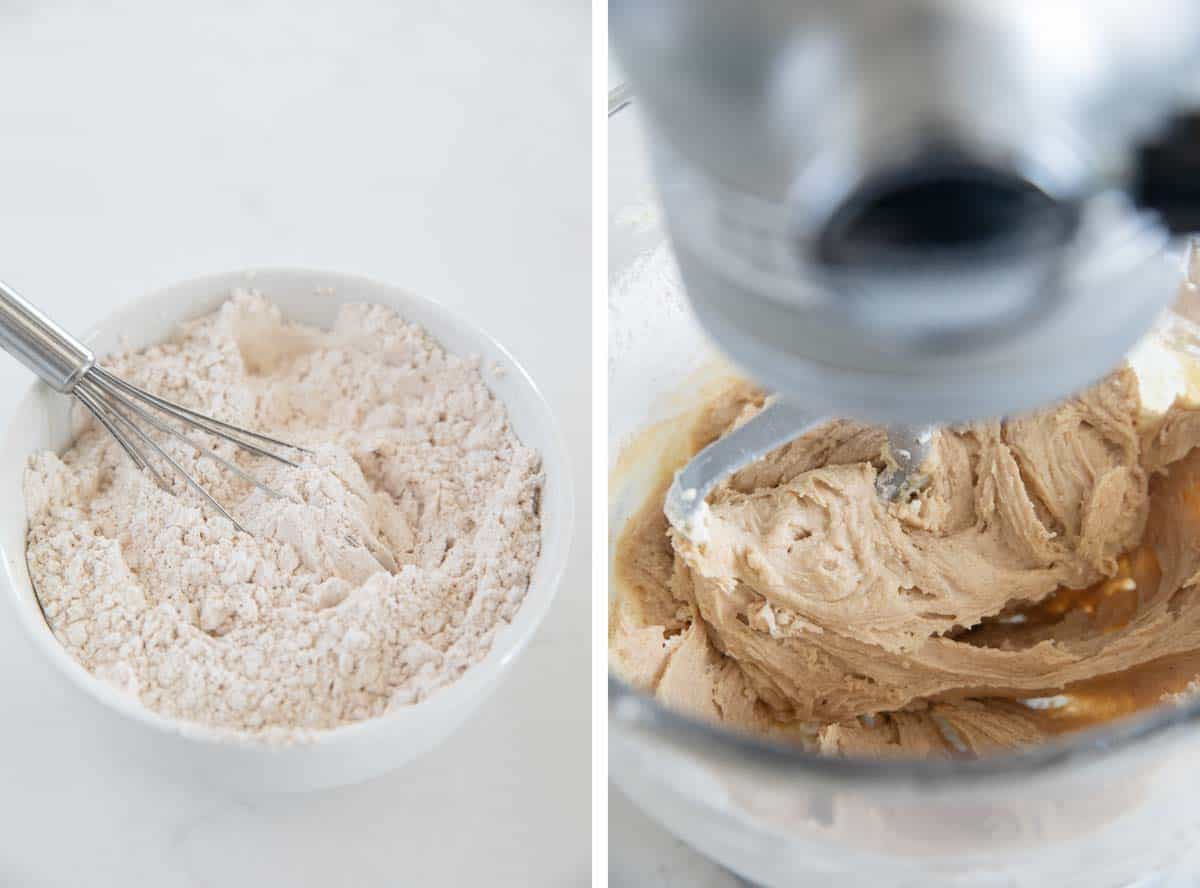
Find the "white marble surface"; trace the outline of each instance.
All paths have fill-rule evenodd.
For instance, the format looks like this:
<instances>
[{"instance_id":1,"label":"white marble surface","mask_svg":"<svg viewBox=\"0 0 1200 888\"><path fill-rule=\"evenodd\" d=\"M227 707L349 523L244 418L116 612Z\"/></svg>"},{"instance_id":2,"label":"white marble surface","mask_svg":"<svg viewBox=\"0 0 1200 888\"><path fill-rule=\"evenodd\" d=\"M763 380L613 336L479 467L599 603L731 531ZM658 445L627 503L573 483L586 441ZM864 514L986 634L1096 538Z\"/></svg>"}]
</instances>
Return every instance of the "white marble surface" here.
<instances>
[{"instance_id":1,"label":"white marble surface","mask_svg":"<svg viewBox=\"0 0 1200 888\"><path fill-rule=\"evenodd\" d=\"M571 565L560 598L534 642L492 700L447 744L404 770L360 786L308 796L230 797L202 786L165 783L117 750L96 746L60 683L8 619L0 619L0 837L0 884L8 886L194 886L585 885L589 870L588 539L589 443L589 259L588 4L582 0L522 0L439 4L251 2L89 4L62 0L0 0L0 275L73 329L83 330L126 298L196 274L249 266L304 265L364 274L401 285L465 311L510 348L541 384L561 419L571 451L579 510ZM27 375L0 355L0 422Z\"/></svg>"}]
</instances>

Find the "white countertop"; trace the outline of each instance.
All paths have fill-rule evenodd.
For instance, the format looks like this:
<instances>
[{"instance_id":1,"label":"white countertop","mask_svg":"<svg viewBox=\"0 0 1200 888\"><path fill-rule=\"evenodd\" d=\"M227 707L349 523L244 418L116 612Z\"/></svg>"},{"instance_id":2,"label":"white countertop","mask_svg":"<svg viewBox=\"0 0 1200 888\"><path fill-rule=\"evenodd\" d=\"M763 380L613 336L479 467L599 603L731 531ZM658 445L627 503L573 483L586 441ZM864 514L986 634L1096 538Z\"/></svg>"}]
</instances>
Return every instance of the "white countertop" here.
<instances>
[{"instance_id":1,"label":"white countertop","mask_svg":"<svg viewBox=\"0 0 1200 888\"><path fill-rule=\"evenodd\" d=\"M167 784L115 750L91 744L57 675L38 659L12 620L0 620L0 698L4 705L0 785L0 884L8 886L175 886L586 885L590 866L589 573L589 15L584 1L453 4L222 2L199 4L116 3L111 9L69 0L14 0L0 5L0 274L71 329L81 332L121 302L153 288L205 273L252 266L301 265L363 274L411 289L464 311L507 346L539 382L561 419L573 461L578 513L572 558L561 595L542 629L493 699L444 746L400 771L360 786L306 796L230 797L202 786ZM28 377L15 363L0 355L0 422Z\"/></svg>"}]
</instances>

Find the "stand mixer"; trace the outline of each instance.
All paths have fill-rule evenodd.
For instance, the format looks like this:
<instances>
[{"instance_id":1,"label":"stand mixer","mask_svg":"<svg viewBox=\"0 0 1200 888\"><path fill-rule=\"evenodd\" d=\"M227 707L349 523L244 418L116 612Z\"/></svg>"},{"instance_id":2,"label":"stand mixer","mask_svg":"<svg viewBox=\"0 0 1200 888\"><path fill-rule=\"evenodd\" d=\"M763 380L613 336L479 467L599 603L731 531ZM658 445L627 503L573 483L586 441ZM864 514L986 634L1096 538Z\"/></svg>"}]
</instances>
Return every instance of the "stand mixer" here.
<instances>
[{"instance_id":1,"label":"stand mixer","mask_svg":"<svg viewBox=\"0 0 1200 888\"><path fill-rule=\"evenodd\" d=\"M1160 257L1171 236L1196 225L1199 126L1180 114L1200 56L1200 6L1186 0L1071 0L1034 7L1002 0L841 0L837 4L785 0L612 0L611 36L651 135L652 161L673 246L691 307L709 338L775 395L760 415L701 453L679 473L665 505L672 524L690 534L700 534L704 496L720 479L831 416L850 416L888 425L891 458L877 488L888 500L913 487L930 425L1010 415L1059 400L1094 382L1119 363L1171 301L1177 283Z\"/></svg>"}]
</instances>

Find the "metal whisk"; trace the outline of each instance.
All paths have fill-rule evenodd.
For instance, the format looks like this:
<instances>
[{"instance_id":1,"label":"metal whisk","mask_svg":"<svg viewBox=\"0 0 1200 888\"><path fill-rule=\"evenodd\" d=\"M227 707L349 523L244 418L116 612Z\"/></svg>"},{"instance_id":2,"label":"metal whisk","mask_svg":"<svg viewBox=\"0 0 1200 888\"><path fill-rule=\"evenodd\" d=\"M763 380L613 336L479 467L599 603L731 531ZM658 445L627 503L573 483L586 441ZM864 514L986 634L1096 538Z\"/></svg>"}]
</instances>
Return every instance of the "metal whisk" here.
<instances>
[{"instance_id":1,"label":"metal whisk","mask_svg":"<svg viewBox=\"0 0 1200 888\"><path fill-rule=\"evenodd\" d=\"M283 494L256 480L253 476L160 418L165 417L232 443L243 450L297 468L297 463L262 446L267 444L306 453L307 449L212 418L139 388L97 365L94 353L4 283L0 282L0 346L27 366L56 391L74 396L112 436L138 468L148 471L161 488L170 492L170 484L148 454L169 465L197 493L240 531L247 530L148 433L144 425L181 442L270 495L283 498Z\"/></svg>"}]
</instances>

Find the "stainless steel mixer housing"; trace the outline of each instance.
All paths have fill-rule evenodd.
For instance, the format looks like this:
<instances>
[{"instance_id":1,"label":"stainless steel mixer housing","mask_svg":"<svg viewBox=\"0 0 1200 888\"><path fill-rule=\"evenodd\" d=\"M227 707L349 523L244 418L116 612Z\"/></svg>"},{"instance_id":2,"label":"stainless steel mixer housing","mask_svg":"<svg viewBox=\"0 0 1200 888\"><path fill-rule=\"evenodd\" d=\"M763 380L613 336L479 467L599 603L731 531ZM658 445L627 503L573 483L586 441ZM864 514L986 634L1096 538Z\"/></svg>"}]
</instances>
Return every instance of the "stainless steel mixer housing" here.
<instances>
[{"instance_id":1,"label":"stainless steel mixer housing","mask_svg":"<svg viewBox=\"0 0 1200 888\"><path fill-rule=\"evenodd\" d=\"M612 0L611 36L652 136L653 162L677 259L695 313L710 336L738 363L772 389L803 399L817 413L840 413L897 423L945 422L1011 414L1061 398L1099 378L1121 360L1173 297L1177 283L1161 256L1172 232L1148 194L1184 193L1171 187L1139 188L1139 157L1189 99L1200 58L1200 5L1190 0L1071 0L1045 5L996 0Z\"/></svg>"}]
</instances>

